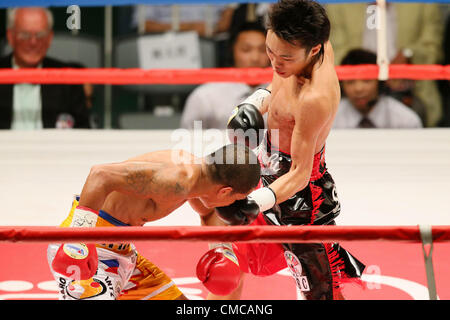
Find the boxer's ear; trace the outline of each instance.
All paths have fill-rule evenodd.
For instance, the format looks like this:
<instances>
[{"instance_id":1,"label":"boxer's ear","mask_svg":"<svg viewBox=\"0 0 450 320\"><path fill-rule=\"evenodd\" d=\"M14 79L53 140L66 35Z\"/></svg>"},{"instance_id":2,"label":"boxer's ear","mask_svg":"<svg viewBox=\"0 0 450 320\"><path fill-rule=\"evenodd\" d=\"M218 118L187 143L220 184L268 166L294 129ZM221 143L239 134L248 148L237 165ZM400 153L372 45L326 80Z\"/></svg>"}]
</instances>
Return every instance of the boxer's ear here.
<instances>
[{"instance_id":1,"label":"boxer's ear","mask_svg":"<svg viewBox=\"0 0 450 320\"><path fill-rule=\"evenodd\" d=\"M320 51L322 47L322 44L319 44L311 48L310 52L309 53L310 56L312 57L318 54Z\"/></svg>"},{"instance_id":2,"label":"boxer's ear","mask_svg":"<svg viewBox=\"0 0 450 320\"><path fill-rule=\"evenodd\" d=\"M221 198L230 196L233 192L233 188L229 186L223 186L219 188L218 192L218 196L221 197Z\"/></svg>"}]
</instances>

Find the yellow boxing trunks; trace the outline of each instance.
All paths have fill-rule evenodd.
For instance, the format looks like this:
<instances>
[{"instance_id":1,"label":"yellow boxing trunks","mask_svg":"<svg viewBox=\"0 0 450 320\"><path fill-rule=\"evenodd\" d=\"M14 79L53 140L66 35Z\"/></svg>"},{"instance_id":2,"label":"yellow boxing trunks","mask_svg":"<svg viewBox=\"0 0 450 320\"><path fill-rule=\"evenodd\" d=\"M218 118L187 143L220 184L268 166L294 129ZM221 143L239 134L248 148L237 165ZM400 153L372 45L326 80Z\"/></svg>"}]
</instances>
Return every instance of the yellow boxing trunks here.
<instances>
[{"instance_id":1,"label":"yellow boxing trunks","mask_svg":"<svg viewBox=\"0 0 450 320\"><path fill-rule=\"evenodd\" d=\"M127 243L125 244L97 244L97 252L99 260L97 272L91 279L78 281L73 280L52 270L59 289L59 299L64 300L90 299L95 300L175 300L183 294L170 278L155 265L137 252L133 244ZM128 225L118 220L101 210L96 214L81 216L74 213L79 201L78 196L73 202L69 215L60 226L65 227L76 227L80 226L99 227L126 226ZM50 268L54 257L61 244L49 244L47 252L47 257Z\"/></svg>"}]
</instances>

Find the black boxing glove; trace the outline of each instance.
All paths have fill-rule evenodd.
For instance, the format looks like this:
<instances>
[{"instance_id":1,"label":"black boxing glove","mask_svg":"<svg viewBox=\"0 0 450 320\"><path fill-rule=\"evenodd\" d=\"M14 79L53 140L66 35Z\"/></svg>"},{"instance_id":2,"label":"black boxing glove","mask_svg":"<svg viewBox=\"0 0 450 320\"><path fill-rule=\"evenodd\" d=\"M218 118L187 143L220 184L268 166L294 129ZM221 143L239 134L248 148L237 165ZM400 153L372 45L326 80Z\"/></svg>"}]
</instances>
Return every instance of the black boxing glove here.
<instances>
[{"instance_id":1,"label":"black boxing glove","mask_svg":"<svg viewBox=\"0 0 450 320\"><path fill-rule=\"evenodd\" d=\"M252 149L258 146L261 141L260 137L264 134L259 130L264 130L264 121L259 109L262 105L265 98L270 95L270 91L261 88L257 90L233 110L232 114L229 119L227 124L229 139L235 143L245 143L246 146Z\"/></svg>"},{"instance_id":2,"label":"black boxing glove","mask_svg":"<svg viewBox=\"0 0 450 320\"><path fill-rule=\"evenodd\" d=\"M247 198L246 199L238 200L227 206L221 207L216 207L215 209L220 219L226 223L230 225L246 225L250 224L255 220L258 215L260 211L259 206L254 200Z\"/></svg>"},{"instance_id":3,"label":"black boxing glove","mask_svg":"<svg viewBox=\"0 0 450 320\"><path fill-rule=\"evenodd\" d=\"M273 190L269 187L265 187L255 190L249 194L246 199L237 200L230 205L222 207L217 207L216 211L220 219L231 225L244 225L251 224L255 220L259 213L268 210L274 206L276 202L276 196Z\"/></svg>"}]
</instances>

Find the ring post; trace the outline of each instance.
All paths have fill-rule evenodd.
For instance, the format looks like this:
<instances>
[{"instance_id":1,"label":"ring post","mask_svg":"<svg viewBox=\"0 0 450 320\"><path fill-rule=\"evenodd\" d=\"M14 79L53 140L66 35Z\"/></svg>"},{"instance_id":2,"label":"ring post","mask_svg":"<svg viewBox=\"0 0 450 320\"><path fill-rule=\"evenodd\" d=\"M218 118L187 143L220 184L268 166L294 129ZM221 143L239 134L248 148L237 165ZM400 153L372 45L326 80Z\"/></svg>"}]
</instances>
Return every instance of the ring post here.
<instances>
[{"instance_id":1,"label":"ring post","mask_svg":"<svg viewBox=\"0 0 450 320\"><path fill-rule=\"evenodd\" d=\"M432 255L433 250L432 227L429 225L419 225L419 228L422 241L422 248L424 256L425 265L427 281L429 294L429 300L437 300L437 294L436 290L435 277L433 268ZM427 254L427 245L429 245L429 249Z\"/></svg>"}]
</instances>

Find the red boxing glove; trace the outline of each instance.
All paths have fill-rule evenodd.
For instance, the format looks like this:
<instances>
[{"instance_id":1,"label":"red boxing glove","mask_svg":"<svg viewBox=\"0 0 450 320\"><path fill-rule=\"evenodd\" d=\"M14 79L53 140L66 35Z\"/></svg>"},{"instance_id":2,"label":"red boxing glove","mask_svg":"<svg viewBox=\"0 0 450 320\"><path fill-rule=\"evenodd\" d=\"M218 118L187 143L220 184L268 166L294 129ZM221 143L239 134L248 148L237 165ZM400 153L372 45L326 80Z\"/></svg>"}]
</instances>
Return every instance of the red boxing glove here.
<instances>
[{"instance_id":1,"label":"red boxing glove","mask_svg":"<svg viewBox=\"0 0 450 320\"><path fill-rule=\"evenodd\" d=\"M64 244L60 246L52 262L52 266L53 270L74 280L86 280L92 278L96 273L98 265L98 257L95 244L70 243L72 244Z\"/></svg>"},{"instance_id":2,"label":"red boxing glove","mask_svg":"<svg viewBox=\"0 0 450 320\"><path fill-rule=\"evenodd\" d=\"M219 295L228 295L238 287L240 280L240 268L236 257L233 251L225 246L223 245L210 250L202 256L197 265L196 272L198 278L211 293Z\"/></svg>"}]
</instances>

